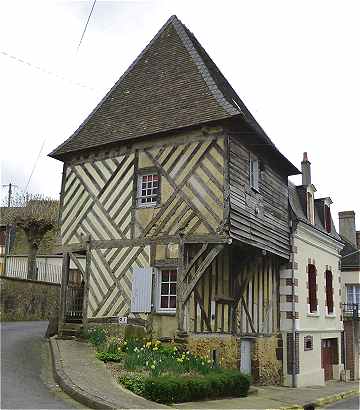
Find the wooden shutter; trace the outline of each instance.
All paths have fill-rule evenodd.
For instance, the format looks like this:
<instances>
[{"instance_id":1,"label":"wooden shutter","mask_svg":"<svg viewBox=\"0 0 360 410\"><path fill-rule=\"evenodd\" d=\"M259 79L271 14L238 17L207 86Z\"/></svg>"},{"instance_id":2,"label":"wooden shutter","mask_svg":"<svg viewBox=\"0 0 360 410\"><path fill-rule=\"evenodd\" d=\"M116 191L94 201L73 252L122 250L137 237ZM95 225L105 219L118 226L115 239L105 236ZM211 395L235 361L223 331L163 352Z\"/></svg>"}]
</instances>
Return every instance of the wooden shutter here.
<instances>
[{"instance_id":1,"label":"wooden shutter","mask_svg":"<svg viewBox=\"0 0 360 410\"><path fill-rule=\"evenodd\" d=\"M317 301L316 280L316 269L314 265L310 264L308 266L308 278L309 296L310 312L316 312L317 310Z\"/></svg>"},{"instance_id":2,"label":"wooden shutter","mask_svg":"<svg viewBox=\"0 0 360 410\"><path fill-rule=\"evenodd\" d=\"M328 313L333 313L333 305L334 307L333 300L333 286L332 282L333 282L332 276L332 272L328 270L325 272L326 278L326 299L327 303Z\"/></svg>"},{"instance_id":3,"label":"wooden shutter","mask_svg":"<svg viewBox=\"0 0 360 410\"><path fill-rule=\"evenodd\" d=\"M133 268L132 291L131 312L142 313L151 311L152 280L152 268Z\"/></svg>"}]
</instances>

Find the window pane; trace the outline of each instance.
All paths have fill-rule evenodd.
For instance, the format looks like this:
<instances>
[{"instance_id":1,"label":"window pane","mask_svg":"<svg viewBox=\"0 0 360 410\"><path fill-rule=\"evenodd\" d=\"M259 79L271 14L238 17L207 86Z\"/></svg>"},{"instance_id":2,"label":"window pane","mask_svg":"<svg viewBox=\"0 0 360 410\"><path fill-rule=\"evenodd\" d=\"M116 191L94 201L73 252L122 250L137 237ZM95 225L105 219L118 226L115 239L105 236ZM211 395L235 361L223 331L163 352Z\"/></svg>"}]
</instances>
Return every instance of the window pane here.
<instances>
[{"instance_id":1,"label":"window pane","mask_svg":"<svg viewBox=\"0 0 360 410\"><path fill-rule=\"evenodd\" d=\"M170 306L168 307L172 308L176 308L176 296L170 296Z\"/></svg>"},{"instance_id":2,"label":"window pane","mask_svg":"<svg viewBox=\"0 0 360 410\"><path fill-rule=\"evenodd\" d=\"M170 307L168 305L168 296L162 296L161 299L161 303L160 307L162 308L166 308Z\"/></svg>"},{"instance_id":3,"label":"window pane","mask_svg":"<svg viewBox=\"0 0 360 410\"><path fill-rule=\"evenodd\" d=\"M162 272L162 282L168 282L169 280L169 271L165 270L163 271Z\"/></svg>"},{"instance_id":4,"label":"window pane","mask_svg":"<svg viewBox=\"0 0 360 410\"><path fill-rule=\"evenodd\" d=\"M147 177L145 174L142 178L142 179L145 183L147 181Z\"/></svg>"},{"instance_id":5,"label":"window pane","mask_svg":"<svg viewBox=\"0 0 360 410\"><path fill-rule=\"evenodd\" d=\"M171 273L171 279L170 279L171 281L176 282L177 278L177 272L176 270L172 270Z\"/></svg>"},{"instance_id":6,"label":"window pane","mask_svg":"<svg viewBox=\"0 0 360 410\"><path fill-rule=\"evenodd\" d=\"M162 283L161 286L161 295L168 295L169 293L169 283Z\"/></svg>"},{"instance_id":7,"label":"window pane","mask_svg":"<svg viewBox=\"0 0 360 410\"><path fill-rule=\"evenodd\" d=\"M170 286L170 294L172 295L176 295L176 283L171 283Z\"/></svg>"}]
</instances>

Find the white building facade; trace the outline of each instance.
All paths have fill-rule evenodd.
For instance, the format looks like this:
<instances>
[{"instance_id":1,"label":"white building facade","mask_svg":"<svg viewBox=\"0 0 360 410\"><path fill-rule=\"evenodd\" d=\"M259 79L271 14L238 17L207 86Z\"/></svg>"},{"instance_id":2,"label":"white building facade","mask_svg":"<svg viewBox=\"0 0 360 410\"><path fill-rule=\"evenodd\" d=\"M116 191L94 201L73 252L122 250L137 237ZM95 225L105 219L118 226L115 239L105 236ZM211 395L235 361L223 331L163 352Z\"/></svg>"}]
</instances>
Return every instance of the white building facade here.
<instances>
[{"instance_id":1,"label":"white building facade","mask_svg":"<svg viewBox=\"0 0 360 410\"><path fill-rule=\"evenodd\" d=\"M343 246L342 242L334 227L330 211L331 198L314 199L315 187L311 184L310 169L310 163L305 155L302 163L303 179L303 184L297 187L289 184L289 196L292 221L292 260L288 268L281 272L280 302L281 320L281 330L283 338L283 379L286 386L298 387L315 385L320 386L329 380L339 380L343 369L341 362L343 324L342 320L341 297L340 252Z\"/></svg>"}]
</instances>

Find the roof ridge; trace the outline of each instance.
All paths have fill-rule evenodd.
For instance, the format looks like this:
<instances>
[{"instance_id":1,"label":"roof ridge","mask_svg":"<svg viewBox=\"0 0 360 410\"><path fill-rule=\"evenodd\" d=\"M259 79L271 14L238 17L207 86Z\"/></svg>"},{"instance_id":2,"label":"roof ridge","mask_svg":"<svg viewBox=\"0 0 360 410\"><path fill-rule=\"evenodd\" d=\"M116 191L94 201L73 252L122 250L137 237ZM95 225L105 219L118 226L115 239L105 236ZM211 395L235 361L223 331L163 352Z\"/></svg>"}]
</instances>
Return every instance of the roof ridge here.
<instances>
[{"instance_id":1,"label":"roof ridge","mask_svg":"<svg viewBox=\"0 0 360 410\"><path fill-rule=\"evenodd\" d=\"M227 101L224 95L216 83L206 64L201 56L200 56L195 47L192 40L191 40L186 31L188 29L177 17L171 21L176 31L184 46L189 53L197 68L203 79L207 85L210 91L217 101L226 112L231 115L236 115L241 113L241 111L237 109Z\"/></svg>"}]
</instances>

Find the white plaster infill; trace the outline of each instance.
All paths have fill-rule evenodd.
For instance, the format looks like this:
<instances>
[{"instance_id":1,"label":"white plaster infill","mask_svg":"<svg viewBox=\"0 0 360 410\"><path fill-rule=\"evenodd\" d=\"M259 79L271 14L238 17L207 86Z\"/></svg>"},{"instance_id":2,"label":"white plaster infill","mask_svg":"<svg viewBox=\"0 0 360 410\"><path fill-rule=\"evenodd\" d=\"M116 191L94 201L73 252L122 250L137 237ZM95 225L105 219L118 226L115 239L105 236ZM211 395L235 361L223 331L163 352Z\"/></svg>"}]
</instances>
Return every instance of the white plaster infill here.
<instances>
[{"instance_id":1,"label":"white plaster infill","mask_svg":"<svg viewBox=\"0 0 360 410\"><path fill-rule=\"evenodd\" d=\"M324 233L316 230L313 226L309 226L305 224L300 222L298 225L297 230L295 234L295 238L314 247L330 254L339 258L340 257L339 253L344 245L336 239L330 237ZM303 234L308 235L309 239L304 238ZM332 250L328 248L334 249Z\"/></svg>"}]
</instances>

